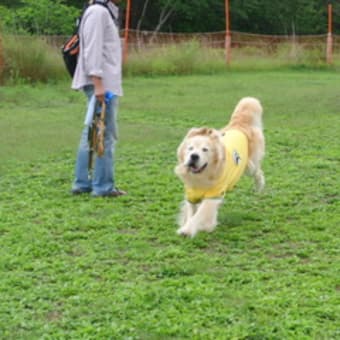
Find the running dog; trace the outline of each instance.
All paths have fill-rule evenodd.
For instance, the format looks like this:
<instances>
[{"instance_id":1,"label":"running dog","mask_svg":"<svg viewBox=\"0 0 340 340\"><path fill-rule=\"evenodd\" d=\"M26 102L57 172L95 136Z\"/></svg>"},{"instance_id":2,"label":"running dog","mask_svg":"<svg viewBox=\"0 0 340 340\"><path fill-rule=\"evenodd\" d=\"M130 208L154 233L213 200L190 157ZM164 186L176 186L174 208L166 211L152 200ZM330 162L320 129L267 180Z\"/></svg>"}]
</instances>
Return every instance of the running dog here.
<instances>
[{"instance_id":1,"label":"running dog","mask_svg":"<svg viewBox=\"0 0 340 340\"><path fill-rule=\"evenodd\" d=\"M265 154L265 141L262 121L263 109L259 100L251 97L246 97L241 99L236 106L229 122L222 130L204 127L190 129L177 150L178 163L175 169L175 173L184 184L185 198L180 213L178 234L185 236L193 237L200 231L212 232L217 224L218 209L223 201L225 193L232 190L245 171L254 178L256 191L260 191L264 188L265 182L264 174L261 168L261 163Z\"/></svg>"}]
</instances>

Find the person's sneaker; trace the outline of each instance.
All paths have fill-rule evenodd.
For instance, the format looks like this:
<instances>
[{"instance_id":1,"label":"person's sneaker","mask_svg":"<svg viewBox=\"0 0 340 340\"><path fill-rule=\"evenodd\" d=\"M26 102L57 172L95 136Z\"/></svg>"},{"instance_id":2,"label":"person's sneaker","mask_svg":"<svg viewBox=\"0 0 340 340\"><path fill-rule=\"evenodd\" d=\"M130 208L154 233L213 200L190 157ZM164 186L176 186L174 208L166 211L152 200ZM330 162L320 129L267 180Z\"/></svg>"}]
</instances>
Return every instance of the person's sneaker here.
<instances>
[{"instance_id":1,"label":"person's sneaker","mask_svg":"<svg viewBox=\"0 0 340 340\"><path fill-rule=\"evenodd\" d=\"M91 192L91 191L92 190L88 189L75 188L71 190L71 194L74 195L76 195L87 194Z\"/></svg>"},{"instance_id":2,"label":"person's sneaker","mask_svg":"<svg viewBox=\"0 0 340 340\"><path fill-rule=\"evenodd\" d=\"M119 190L117 187L116 189L112 191L107 193L101 194L100 195L92 193L92 196L95 197L111 197L113 198L121 196L127 195L127 192L123 191L124 190Z\"/></svg>"}]
</instances>

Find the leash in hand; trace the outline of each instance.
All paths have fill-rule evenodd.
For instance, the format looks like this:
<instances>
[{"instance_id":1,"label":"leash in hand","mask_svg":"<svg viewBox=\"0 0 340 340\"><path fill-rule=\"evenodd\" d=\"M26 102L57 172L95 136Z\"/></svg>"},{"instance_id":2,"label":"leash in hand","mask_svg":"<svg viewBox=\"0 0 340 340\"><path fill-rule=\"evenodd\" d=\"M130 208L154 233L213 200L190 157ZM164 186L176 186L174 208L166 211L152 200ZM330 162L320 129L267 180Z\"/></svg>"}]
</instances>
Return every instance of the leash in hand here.
<instances>
[{"instance_id":1,"label":"leash in hand","mask_svg":"<svg viewBox=\"0 0 340 340\"><path fill-rule=\"evenodd\" d=\"M88 168L90 173L93 169L94 157L95 154L98 158L104 156L105 148L104 144L105 128L106 105L105 101L101 102L97 101L95 107L95 111L93 114L92 124L89 128L88 138L89 144L89 159ZM100 107L100 112L99 110Z\"/></svg>"}]
</instances>

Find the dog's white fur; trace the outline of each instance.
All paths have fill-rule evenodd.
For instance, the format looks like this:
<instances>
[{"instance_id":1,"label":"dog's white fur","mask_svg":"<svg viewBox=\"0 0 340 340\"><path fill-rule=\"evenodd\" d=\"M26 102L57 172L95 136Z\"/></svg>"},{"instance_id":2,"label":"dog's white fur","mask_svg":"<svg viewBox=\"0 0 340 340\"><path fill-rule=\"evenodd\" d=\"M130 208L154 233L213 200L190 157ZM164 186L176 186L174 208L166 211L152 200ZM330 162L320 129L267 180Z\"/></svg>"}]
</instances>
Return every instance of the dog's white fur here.
<instances>
[{"instance_id":1,"label":"dog's white fur","mask_svg":"<svg viewBox=\"0 0 340 340\"><path fill-rule=\"evenodd\" d=\"M227 166L225 160L225 147L221 141L221 137L224 132L230 129L237 129L241 131L246 135L248 142L248 155L247 174L254 178L256 191L260 191L264 188L265 180L263 172L261 168L261 162L265 154L265 141L263 131L262 118L263 110L259 100L251 97L246 97L241 99L235 108L228 125L221 130L217 130L208 128L194 128L189 131L180 145L177 151L178 163L174 171L186 186L193 187L210 188L225 166ZM224 198L212 199L203 199L199 204L193 204L186 200L183 203L179 219L179 224L180 228L176 231L179 235L194 237L198 231L205 231L210 232L214 230L217 224L218 209ZM193 168L190 164L190 158L193 153L199 156Z\"/></svg>"}]
</instances>

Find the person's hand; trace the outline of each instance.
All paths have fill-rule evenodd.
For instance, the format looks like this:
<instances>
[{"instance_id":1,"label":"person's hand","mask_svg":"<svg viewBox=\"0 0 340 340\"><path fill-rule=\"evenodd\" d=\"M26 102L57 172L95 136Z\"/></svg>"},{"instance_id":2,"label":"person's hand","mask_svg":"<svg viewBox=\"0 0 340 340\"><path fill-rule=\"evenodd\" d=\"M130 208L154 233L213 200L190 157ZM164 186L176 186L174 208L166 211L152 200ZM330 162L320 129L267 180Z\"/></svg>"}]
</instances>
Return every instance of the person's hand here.
<instances>
[{"instance_id":1,"label":"person's hand","mask_svg":"<svg viewBox=\"0 0 340 340\"><path fill-rule=\"evenodd\" d=\"M102 80L101 78L93 76L92 79L94 86L94 93L96 97L97 100L102 103L103 101L104 103L105 96L105 92Z\"/></svg>"}]
</instances>

